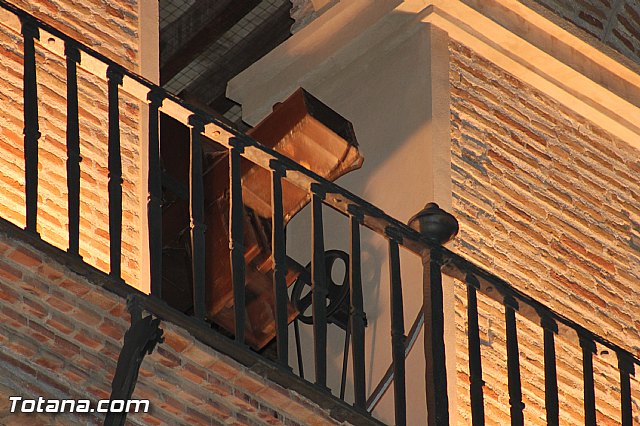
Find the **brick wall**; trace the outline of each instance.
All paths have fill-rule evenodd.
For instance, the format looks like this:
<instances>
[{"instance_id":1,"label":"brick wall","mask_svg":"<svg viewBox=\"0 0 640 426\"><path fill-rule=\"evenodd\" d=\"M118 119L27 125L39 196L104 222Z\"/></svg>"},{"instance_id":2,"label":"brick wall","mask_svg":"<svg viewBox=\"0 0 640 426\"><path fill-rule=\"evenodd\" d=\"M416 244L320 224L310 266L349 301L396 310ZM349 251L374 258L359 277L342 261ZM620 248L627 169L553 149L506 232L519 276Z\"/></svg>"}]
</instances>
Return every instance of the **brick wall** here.
<instances>
[{"instance_id":1,"label":"brick wall","mask_svg":"<svg viewBox=\"0 0 640 426\"><path fill-rule=\"evenodd\" d=\"M597 39L602 41L619 52L637 62L640 62L640 4L634 0L611 1L607 0L534 0L554 13L592 35Z\"/></svg>"},{"instance_id":2,"label":"brick wall","mask_svg":"<svg viewBox=\"0 0 640 426\"><path fill-rule=\"evenodd\" d=\"M593 123L588 122L459 44L450 43L451 65L450 69L452 134L453 206L462 228L453 248L502 277L521 290L589 329L636 354L640 353L639 319L640 239L640 153ZM482 297L480 303L480 320L483 336L483 366L487 383L485 394L489 423L503 424L508 414L504 313L501 307ZM518 321L526 423L544 423L544 389L541 328L527 321ZM582 378L580 350L557 338L561 419L567 424L582 424ZM596 357L596 394L599 424L619 424L619 388L615 354ZM456 285L459 394L462 419L468 419L468 382L466 338L466 294L463 284ZM640 387L633 382L635 397ZM640 408L634 399L635 413Z\"/></svg>"},{"instance_id":3,"label":"brick wall","mask_svg":"<svg viewBox=\"0 0 640 426\"><path fill-rule=\"evenodd\" d=\"M106 278L89 280L57 262L56 258L8 236L2 231L8 227L0 222L0 422L6 425L23 423L25 415L8 414L7 394L18 395L27 398L75 398L96 400L109 397L111 382L129 319L124 299L100 287L96 282L105 282ZM133 397L151 400L152 413L127 416L130 424L161 425L189 424L194 425L332 425L341 423L331 418L327 412L294 391L278 386L254 371L201 343L184 329L163 320L161 327L164 331L165 342L157 347L153 354L145 358ZM92 414L75 417L32 415L29 424L102 424L102 419ZM86 272L89 268L84 267L87 276L95 277L96 273Z\"/></svg>"},{"instance_id":4,"label":"brick wall","mask_svg":"<svg viewBox=\"0 0 640 426\"><path fill-rule=\"evenodd\" d=\"M65 60L37 44L37 69L40 131L42 135L39 141L39 170L38 229L44 239L64 249L68 246L68 228L66 168L66 75ZM88 263L108 272L109 264L107 139L108 135L107 88L105 76L94 76L79 67L78 74L81 152L80 241L80 253ZM23 227L25 221L23 131L22 37L13 29L0 25L0 105L3 115L0 119L0 203L3 217ZM139 102L123 93L120 100L120 115L123 173L123 279L134 285L139 282L140 232L140 145ZM136 33L117 31L119 27L111 21L93 20L81 14L85 6L78 5L78 15L70 19L63 2L56 6L43 2L27 2L31 9L40 7L38 15L49 12L54 14L47 19L53 25L65 31L74 25L83 30L99 29L111 35L103 39L98 39L102 31L96 30L96 36L85 35L79 39L98 44L93 46L104 53L124 55L121 62L133 67L135 56L128 58L122 50L137 43ZM110 16L94 5L91 14ZM126 14L130 26L137 26L136 18ZM55 11L66 18L57 22ZM118 37L117 43L110 45L112 37ZM45 45L54 41L40 40Z\"/></svg>"},{"instance_id":5,"label":"brick wall","mask_svg":"<svg viewBox=\"0 0 640 426\"><path fill-rule=\"evenodd\" d=\"M138 15L139 4L138 0L88 0L80 2L73 0L8 0L12 3L77 40L89 46L112 60L133 71L138 71L140 63L139 52L139 28Z\"/></svg>"}]
</instances>

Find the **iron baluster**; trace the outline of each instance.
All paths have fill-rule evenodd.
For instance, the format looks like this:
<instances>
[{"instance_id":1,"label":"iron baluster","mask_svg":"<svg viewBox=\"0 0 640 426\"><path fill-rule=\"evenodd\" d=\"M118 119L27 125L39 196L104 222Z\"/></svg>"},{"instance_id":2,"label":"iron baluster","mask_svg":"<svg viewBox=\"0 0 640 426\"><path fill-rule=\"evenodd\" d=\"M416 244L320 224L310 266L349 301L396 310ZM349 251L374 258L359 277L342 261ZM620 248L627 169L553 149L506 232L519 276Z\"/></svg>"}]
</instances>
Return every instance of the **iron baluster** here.
<instances>
[{"instance_id":1,"label":"iron baluster","mask_svg":"<svg viewBox=\"0 0 640 426\"><path fill-rule=\"evenodd\" d=\"M152 90L147 94L148 104L149 144L148 196L147 207L149 238L150 268L150 280L151 294L156 297L161 298L162 294L162 193L160 137L159 118L159 108L161 107L164 96L160 90Z\"/></svg>"},{"instance_id":2,"label":"iron baluster","mask_svg":"<svg viewBox=\"0 0 640 426\"><path fill-rule=\"evenodd\" d=\"M38 189L38 146L40 135L38 117L38 103L35 46L35 40L39 38L39 30L35 22L30 19L21 17L21 32L23 36L24 48L24 71L23 84L24 106L24 131L25 183L26 215L26 231L37 234L37 211Z\"/></svg>"},{"instance_id":3,"label":"iron baluster","mask_svg":"<svg viewBox=\"0 0 640 426\"><path fill-rule=\"evenodd\" d=\"M273 281L273 286L275 305L276 339L278 362L284 368L289 369L288 362L288 314L286 272L286 254L284 220L282 193L282 178L286 176L286 168L279 162L272 160L270 164L272 172L272 191L271 195L272 215L272 261L274 266Z\"/></svg>"},{"instance_id":4,"label":"iron baluster","mask_svg":"<svg viewBox=\"0 0 640 426\"><path fill-rule=\"evenodd\" d=\"M379 382L375 389L371 392L366 404L366 409L369 413L373 411L393 381L394 377L393 362L391 364ZM424 325L424 309L421 308L413 323L413 324L405 340L405 358L408 356L417 340L420 331Z\"/></svg>"},{"instance_id":5,"label":"iron baluster","mask_svg":"<svg viewBox=\"0 0 640 426\"><path fill-rule=\"evenodd\" d=\"M594 385L593 358L596 348L593 338L585 332L579 332L580 345L582 349L583 367L584 401L585 426L596 426L596 421L595 390Z\"/></svg>"},{"instance_id":6,"label":"iron baluster","mask_svg":"<svg viewBox=\"0 0 640 426\"><path fill-rule=\"evenodd\" d=\"M473 274L468 273L466 276L467 296L468 335L469 355L470 387L470 398L471 404L472 424L476 426L485 424L484 409L483 390L484 382L482 376L482 368L477 301L477 291L480 287L478 280Z\"/></svg>"},{"instance_id":7,"label":"iron baluster","mask_svg":"<svg viewBox=\"0 0 640 426\"><path fill-rule=\"evenodd\" d=\"M518 308L518 302L511 296L504 296L506 331L507 361L508 373L508 382L511 422L513 426L521 426L525 423L523 414L524 406L522 399L521 381L516 323L515 312Z\"/></svg>"},{"instance_id":8,"label":"iron baluster","mask_svg":"<svg viewBox=\"0 0 640 426\"><path fill-rule=\"evenodd\" d=\"M203 171L201 141L201 134L204 130L204 120L199 116L194 114L189 117L189 124L191 128L190 145L189 186L191 252L194 314L197 319L205 320L205 239L204 206Z\"/></svg>"},{"instance_id":9,"label":"iron baluster","mask_svg":"<svg viewBox=\"0 0 640 426\"><path fill-rule=\"evenodd\" d=\"M324 244L322 210L322 201L325 196L324 190L320 184L315 183L311 184L312 198L311 196L312 209L312 261L311 265L312 273L312 306L315 364L315 383L322 388L326 390L327 376L327 330L326 301L328 292L326 278L326 267L324 255Z\"/></svg>"},{"instance_id":10,"label":"iron baluster","mask_svg":"<svg viewBox=\"0 0 640 426\"><path fill-rule=\"evenodd\" d=\"M79 256L79 233L80 211L80 163L82 160L80 153L79 118L77 71L77 65L80 61L80 53L77 47L73 45L69 40L65 44L66 69L67 107L67 117L66 136L67 158L66 162L68 195L67 200L68 204L69 238L69 245L68 252L73 255Z\"/></svg>"},{"instance_id":11,"label":"iron baluster","mask_svg":"<svg viewBox=\"0 0 640 426\"><path fill-rule=\"evenodd\" d=\"M402 240L400 233L393 228L387 228L385 232L389 240L389 257L391 316L392 357L394 370L394 395L395 423L397 426L406 425L406 402L405 349L405 338L403 304L399 249L399 244Z\"/></svg>"},{"instance_id":12,"label":"iron baluster","mask_svg":"<svg viewBox=\"0 0 640 426\"><path fill-rule=\"evenodd\" d=\"M349 317L347 321L345 332L345 337L343 351L343 355L342 372L341 377L339 398L342 400L345 398L347 374L349 353L350 346L351 330L351 318Z\"/></svg>"},{"instance_id":13,"label":"iron baluster","mask_svg":"<svg viewBox=\"0 0 640 426\"><path fill-rule=\"evenodd\" d=\"M631 395L631 390L630 375L635 375L635 369L633 360L629 354L621 351L617 352L618 360L618 366L620 373L621 395L621 414L622 426L631 426L633 423L632 400Z\"/></svg>"},{"instance_id":14,"label":"iron baluster","mask_svg":"<svg viewBox=\"0 0 640 426\"><path fill-rule=\"evenodd\" d=\"M365 325L366 321L364 312L361 271L360 223L363 221L363 213L354 205L349 205L351 237L350 244L350 275L349 279L350 293L350 324L352 349L353 355L352 357L354 381L354 406L364 409L366 407L365 356Z\"/></svg>"},{"instance_id":15,"label":"iron baluster","mask_svg":"<svg viewBox=\"0 0 640 426\"><path fill-rule=\"evenodd\" d=\"M119 87L123 81L123 71L117 66L112 64L107 68L108 90L108 171L109 218L110 256L110 275L117 279L121 279L121 255L122 223L122 168L120 142L119 109Z\"/></svg>"},{"instance_id":16,"label":"iron baluster","mask_svg":"<svg viewBox=\"0 0 640 426\"><path fill-rule=\"evenodd\" d=\"M427 424L432 425L449 424L445 349L444 344L444 316L442 278L441 270L442 256L440 248L432 248L427 256L423 256L423 306L425 322L424 346L426 367L425 369L427 412L428 419Z\"/></svg>"},{"instance_id":17,"label":"iron baluster","mask_svg":"<svg viewBox=\"0 0 640 426\"><path fill-rule=\"evenodd\" d=\"M559 424L559 407L558 396L557 373L554 335L558 332L558 325L549 315L541 314L541 326L543 327L544 339L544 357L545 379L545 401L547 424L554 426Z\"/></svg>"},{"instance_id":18,"label":"iron baluster","mask_svg":"<svg viewBox=\"0 0 640 426\"><path fill-rule=\"evenodd\" d=\"M297 358L298 372L299 377L303 379L305 378L303 360L301 352L301 344L299 326L299 322L297 319L293 321L294 327L294 334L295 342L297 350L296 355Z\"/></svg>"},{"instance_id":19,"label":"iron baluster","mask_svg":"<svg viewBox=\"0 0 640 426\"><path fill-rule=\"evenodd\" d=\"M231 147L229 157L230 198L229 227L229 231L230 239L229 243L233 290L234 306L235 336L235 342L240 345L244 345L245 323L246 310L245 303L245 265L244 232L243 228L244 220L244 211L242 197L241 168L241 155L244 151L244 146L239 139L233 137L230 141Z\"/></svg>"}]
</instances>

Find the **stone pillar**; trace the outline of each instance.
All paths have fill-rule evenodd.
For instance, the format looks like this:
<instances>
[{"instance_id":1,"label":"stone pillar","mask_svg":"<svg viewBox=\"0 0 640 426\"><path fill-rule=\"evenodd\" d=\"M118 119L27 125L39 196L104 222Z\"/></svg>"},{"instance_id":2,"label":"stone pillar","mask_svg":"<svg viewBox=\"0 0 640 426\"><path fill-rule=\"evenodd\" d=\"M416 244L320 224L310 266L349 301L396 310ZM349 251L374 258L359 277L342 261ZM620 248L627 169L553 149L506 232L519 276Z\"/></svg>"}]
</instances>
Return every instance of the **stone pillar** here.
<instances>
[{"instance_id":1,"label":"stone pillar","mask_svg":"<svg viewBox=\"0 0 640 426\"><path fill-rule=\"evenodd\" d=\"M231 81L226 95L243 106L243 120L254 126L271 111L272 105L285 99L298 87L302 87L352 122L365 160L362 168L339 179L338 183L401 221L406 221L429 201L434 201L447 210L451 209L451 163L450 159L448 38L446 33L420 21L415 14L395 7L402 2L382 2L370 0L349 0L332 5L319 16L313 19L315 2L294 1L294 12L300 21L313 20L284 43ZM363 231L362 248L363 289L369 326L366 330L367 392L373 390L391 361L390 316L387 244L383 237ZM420 424L425 418L424 372L424 362L423 349L417 344L407 360L407 386L408 424ZM420 309L422 298L422 261L418 256L401 249L401 264L406 326L408 330ZM288 254L304 265L310 261L310 216L303 210L287 227ZM336 248L348 251L348 220L326 208L325 221L326 249ZM339 389L343 332L331 325L328 360L334 363L330 368L329 387ZM455 372L453 299L452 292L445 294L445 317L448 322L449 389L455 390ZM386 422L393 422L392 396L390 391L374 413ZM307 376L312 369L312 357L306 356L305 372ZM312 347L310 336L303 336L303 347ZM450 410L453 416L456 399L452 394ZM294 368L295 348L291 347L291 364ZM451 290L452 286L445 283L445 288Z\"/></svg>"}]
</instances>

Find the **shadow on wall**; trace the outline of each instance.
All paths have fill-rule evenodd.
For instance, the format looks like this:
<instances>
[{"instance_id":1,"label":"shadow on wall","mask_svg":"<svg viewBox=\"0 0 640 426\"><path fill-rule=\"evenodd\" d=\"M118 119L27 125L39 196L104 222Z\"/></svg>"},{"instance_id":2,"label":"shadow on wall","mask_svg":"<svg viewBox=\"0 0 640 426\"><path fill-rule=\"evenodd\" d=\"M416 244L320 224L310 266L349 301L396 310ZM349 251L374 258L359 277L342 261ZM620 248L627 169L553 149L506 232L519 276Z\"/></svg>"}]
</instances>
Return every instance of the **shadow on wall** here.
<instances>
[{"instance_id":1,"label":"shadow on wall","mask_svg":"<svg viewBox=\"0 0 640 426\"><path fill-rule=\"evenodd\" d=\"M434 201L436 191L447 192L433 187L434 171L429 166L437 162L440 168L450 167L450 157L434 158L432 112L431 35L427 25L416 21L415 14L392 11L400 2L394 2L373 8L370 1L341 2L230 82L228 90L229 97L242 104L245 121L253 125L271 109L271 105L281 100L297 87L303 87L352 123L365 161L361 169L337 180L338 184L404 222L421 210L428 201ZM362 229L363 290L369 326L366 330L367 392L371 392L391 362L389 295L388 246L386 238ZM419 257L401 251L405 312L405 329L409 329L422 302L422 266ZM305 266L311 258L311 220L308 206L287 225L287 253ZM325 249L338 249L349 252L348 218L324 208ZM330 387L338 394L345 332L331 325L329 335ZM302 342L304 353L306 379L313 381L313 351L312 328L307 326L303 331ZM382 421L393 422L393 411L385 403L394 399L390 390L379 410ZM424 383L413 391L408 406L424 406ZM425 380L418 359L416 366L408 366L411 378ZM414 424L424 421L424 410L409 410L415 412ZM290 365L296 366L294 342L291 338ZM450 156L447 138L437 150ZM448 85L448 68L444 71L438 84ZM448 105L443 103L441 112L448 123ZM350 384L347 388L347 400L351 399Z\"/></svg>"}]
</instances>

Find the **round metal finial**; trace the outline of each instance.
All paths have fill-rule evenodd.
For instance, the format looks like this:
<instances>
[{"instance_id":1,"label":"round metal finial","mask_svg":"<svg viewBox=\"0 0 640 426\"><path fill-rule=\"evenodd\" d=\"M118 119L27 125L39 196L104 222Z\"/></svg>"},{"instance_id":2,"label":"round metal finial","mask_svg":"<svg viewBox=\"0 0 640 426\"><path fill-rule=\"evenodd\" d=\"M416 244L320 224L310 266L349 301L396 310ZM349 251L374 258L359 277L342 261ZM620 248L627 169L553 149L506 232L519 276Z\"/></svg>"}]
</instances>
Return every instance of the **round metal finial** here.
<instances>
[{"instance_id":1,"label":"round metal finial","mask_svg":"<svg viewBox=\"0 0 640 426\"><path fill-rule=\"evenodd\" d=\"M428 203L424 208L409 220L408 224L412 228L434 243L441 245L445 244L457 235L459 228L458 222L453 215L443 210L435 203Z\"/></svg>"}]
</instances>

